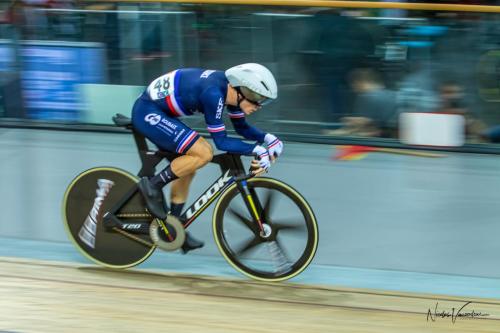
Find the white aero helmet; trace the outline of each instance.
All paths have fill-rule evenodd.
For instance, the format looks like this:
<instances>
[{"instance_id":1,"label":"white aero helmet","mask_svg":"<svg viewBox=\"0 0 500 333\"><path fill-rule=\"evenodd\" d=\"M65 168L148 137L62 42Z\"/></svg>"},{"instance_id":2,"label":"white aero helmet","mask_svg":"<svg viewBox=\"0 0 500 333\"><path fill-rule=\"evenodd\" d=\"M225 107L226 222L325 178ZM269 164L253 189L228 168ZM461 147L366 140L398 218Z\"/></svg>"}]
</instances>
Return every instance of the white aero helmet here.
<instances>
[{"instance_id":1,"label":"white aero helmet","mask_svg":"<svg viewBox=\"0 0 500 333\"><path fill-rule=\"evenodd\" d=\"M232 67L225 71L226 77L231 85L235 88L249 101L259 105L264 105L277 98L278 89L276 81L272 73L265 67L259 64L253 63L247 63Z\"/></svg>"}]
</instances>

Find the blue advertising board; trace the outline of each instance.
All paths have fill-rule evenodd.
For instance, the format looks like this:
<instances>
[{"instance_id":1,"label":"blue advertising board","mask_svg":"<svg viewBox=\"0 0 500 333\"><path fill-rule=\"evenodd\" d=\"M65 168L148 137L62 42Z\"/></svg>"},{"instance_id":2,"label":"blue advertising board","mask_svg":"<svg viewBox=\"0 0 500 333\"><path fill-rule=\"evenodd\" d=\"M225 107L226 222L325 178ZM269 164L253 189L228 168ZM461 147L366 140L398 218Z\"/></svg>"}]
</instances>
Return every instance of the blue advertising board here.
<instances>
[{"instance_id":1,"label":"blue advertising board","mask_svg":"<svg viewBox=\"0 0 500 333\"><path fill-rule=\"evenodd\" d=\"M105 83L105 50L101 44L91 43L65 43L37 42L24 42L20 49L22 68L21 78L22 82L23 97L28 118L43 120L70 121L76 121L80 120L83 101L79 92L79 85L86 83Z\"/></svg>"},{"instance_id":2,"label":"blue advertising board","mask_svg":"<svg viewBox=\"0 0 500 333\"><path fill-rule=\"evenodd\" d=\"M2 43L0 40L0 72L2 72L9 71L13 69L14 59L14 50L10 43Z\"/></svg>"},{"instance_id":3,"label":"blue advertising board","mask_svg":"<svg viewBox=\"0 0 500 333\"><path fill-rule=\"evenodd\" d=\"M4 39L0 40L0 72L5 72L14 70L14 47L10 41L8 40Z\"/></svg>"}]
</instances>

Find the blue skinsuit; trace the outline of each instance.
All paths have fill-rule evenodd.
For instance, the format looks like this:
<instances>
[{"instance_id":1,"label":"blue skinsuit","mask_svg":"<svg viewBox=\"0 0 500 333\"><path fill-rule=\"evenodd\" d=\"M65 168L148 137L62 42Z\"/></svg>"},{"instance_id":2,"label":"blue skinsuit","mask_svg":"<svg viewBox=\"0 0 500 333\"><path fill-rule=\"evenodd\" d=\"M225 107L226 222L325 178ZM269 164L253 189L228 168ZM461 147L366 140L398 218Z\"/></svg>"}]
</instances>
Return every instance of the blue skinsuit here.
<instances>
[{"instance_id":1,"label":"blue skinsuit","mask_svg":"<svg viewBox=\"0 0 500 333\"><path fill-rule=\"evenodd\" d=\"M182 154L186 153L199 137L198 133L181 122L177 117L193 115L196 111L204 114L206 125L216 146L219 150L246 155L251 155L256 144L245 143L240 139L228 137L222 117L227 91L228 82L223 71L208 70L195 68L186 68L170 72L154 80L136 101L132 111L132 120L134 128L147 137L161 149ZM239 108L228 106L227 111L236 132L246 139L256 141L261 144L264 140L265 133L246 122L244 113Z\"/></svg>"}]
</instances>

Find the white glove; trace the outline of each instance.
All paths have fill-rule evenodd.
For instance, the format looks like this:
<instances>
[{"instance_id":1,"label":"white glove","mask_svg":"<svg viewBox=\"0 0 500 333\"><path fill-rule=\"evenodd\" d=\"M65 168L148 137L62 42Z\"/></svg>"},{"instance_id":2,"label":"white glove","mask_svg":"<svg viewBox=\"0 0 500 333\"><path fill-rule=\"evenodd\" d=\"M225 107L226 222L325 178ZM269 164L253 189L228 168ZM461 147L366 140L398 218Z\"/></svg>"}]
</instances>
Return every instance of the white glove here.
<instances>
[{"instance_id":1,"label":"white glove","mask_svg":"<svg viewBox=\"0 0 500 333\"><path fill-rule=\"evenodd\" d=\"M269 133L265 135L264 142L266 143L271 159L273 160L281 155L283 151L283 143L277 137L272 134Z\"/></svg>"},{"instance_id":2,"label":"white glove","mask_svg":"<svg viewBox=\"0 0 500 333\"><path fill-rule=\"evenodd\" d=\"M260 167L267 171L271 165L269 157L269 154L267 149L259 145L257 145L253 150L253 152L256 156L259 163Z\"/></svg>"}]
</instances>

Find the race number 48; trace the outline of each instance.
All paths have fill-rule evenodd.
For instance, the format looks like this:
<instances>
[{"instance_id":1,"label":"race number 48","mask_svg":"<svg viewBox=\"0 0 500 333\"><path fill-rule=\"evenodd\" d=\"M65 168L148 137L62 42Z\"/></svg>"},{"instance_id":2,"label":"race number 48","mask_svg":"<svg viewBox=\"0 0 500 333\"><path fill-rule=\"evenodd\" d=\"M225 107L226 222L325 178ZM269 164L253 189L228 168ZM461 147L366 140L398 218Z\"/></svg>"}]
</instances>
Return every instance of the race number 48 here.
<instances>
[{"instance_id":1,"label":"race number 48","mask_svg":"<svg viewBox=\"0 0 500 333\"><path fill-rule=\"evenodd\" d=\"M173 93L173 86L174 72L170 72L156 79L149 85L147 90L151 99L156 100L165 98Z\"/></svg>"},{"instance_id":2,"label":"race number 48","mask_svg":"<svg viewBox=\"0 0 500 333\"><path fill-rule=\"evenodd\" d=\"M165 76L157 79L155 84L154 85L158 98L164 98L169 95L170 81L170 77L165 77Z\"/></svg>"}]
</instances>

